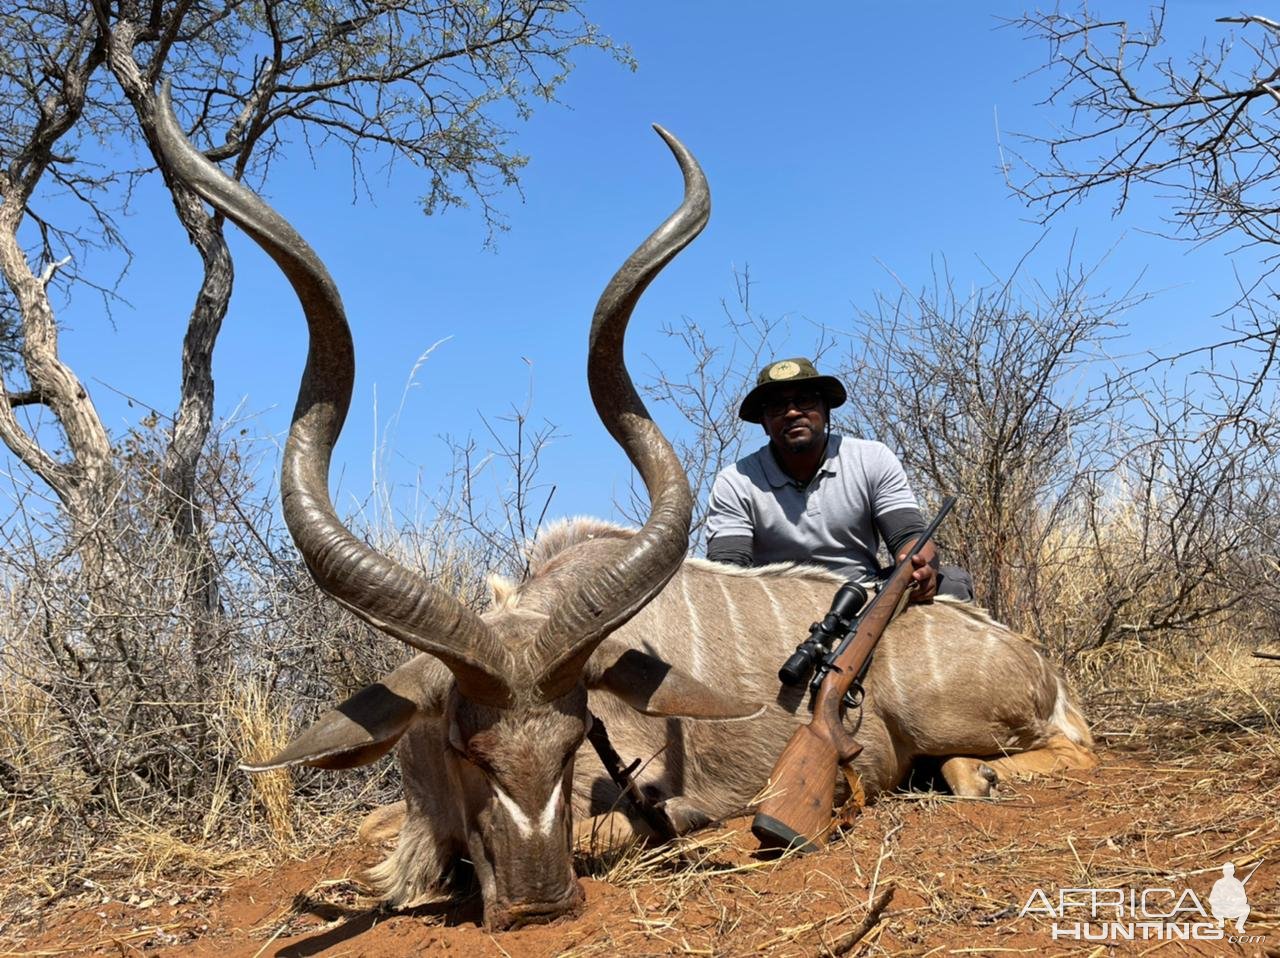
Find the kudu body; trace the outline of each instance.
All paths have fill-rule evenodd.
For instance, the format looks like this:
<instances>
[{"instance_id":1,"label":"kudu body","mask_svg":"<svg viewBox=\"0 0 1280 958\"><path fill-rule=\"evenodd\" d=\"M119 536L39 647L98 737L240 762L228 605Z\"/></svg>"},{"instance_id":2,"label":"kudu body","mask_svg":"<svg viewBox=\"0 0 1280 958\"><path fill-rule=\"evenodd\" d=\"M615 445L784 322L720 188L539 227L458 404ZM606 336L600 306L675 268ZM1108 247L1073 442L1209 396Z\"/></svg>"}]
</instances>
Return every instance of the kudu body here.
<instances>
[{"instance_id":1,"label":"kudu body","mask_svg":"<svg viewBox=\"0 0 1280 958\"><path fill-rule=\"evenodd\" d=\"M756 714L733 721L684 721L644 714L609 693L590 692L590 710L604 722L621 756L647 760L635 777L648 794L663 800L679 830L744 810L767 782L771 767L798 723L809 720L808 692L780 686L776 672L812 620L822 617L842 579L812 566L742 570L696 559L686 561L663 591L613 636L613 640L682 669L703 686L764 707ZM853 764L868 800L900 784L915 759L936 756L951 790L972 798L991 794L998 775L1093 765L1091 734L1059 671L1032 642L998 623L974 606L942 600L907 608L884 635L867 678L864 706L847 717L863 750ZM428 707L418 707L399 744L406 802L373 815L364 828L367 837L385 838L399 830L396 849L374 874L388 900L405 903L440 894L443 878L466 847L447 773L447 731ZM542 579L564 574L625 531L592 519L577 519L553 529L533 551L528 579L520 585L494 581L494 614L544 615L549 589ZM644 825L619 814L619 793L589 747L582 747L575 765L572 800L579 838L607 836L608 843L648 836ZM417 656L384 680L405 698L429 703L449 676L428 656ZM291 760L337 745L342 735L316 734L319 725L303 734ZM373 700L347 712L354 715L369 709Z\"/></svg>"},{"instance_id":2,"label":"kudu body","mask_svg":"<svg viewBox=\"0 0 1280 958\"><path fill-rule=\"evenodd\" d=\"M666 797L683 827L743 806L763 783L773 757L804 710L799 696L780 699L774 670L806 624L826 608L835 584L824 574L741 574L684 560L692 503L681 465L635 392L622 358L623 337L632 309L649 282L704 226L710 209L706 181L691 154L659 128L683 171L686 192L681 207L630 256L602 294L590 331L588 381L596 411L646 483L652 510L642 529L624 534L591 520L568 523L543 540L528 579L517 587L498 585L492 610L478 616L420 575L373 550L342 526L327 492L329 461L349 404L355 368L351 337L339 296L321 261L288 224L249 190L225 177L185 140L163 93L158 139L173 174L247 232L278 264L300 297L311 340L282 468L282 506L291 534L319 587L378 629L425 653L327 713L260 769L303 763L341 769L375 760L398 744L407 794L398 847L377 875L389 900L405 903L437 889L458 857L471 861L484 897L486 923L497 929L550 918L578 907L582 893L572 869L573 819L606 811L616 795L597 763L580 750L589 721L588 698L625 756L660 754L639 779ZM1087 731L1051 667L1028 645L977 614L940 605L908 611L879 654L863 719L861 770L870 793L895 784L915 754L978 755L1037 748L1059 735L1087 744ZM924 685L908 664L924 662L930 671Z\"/></svg>"}]
</instances>

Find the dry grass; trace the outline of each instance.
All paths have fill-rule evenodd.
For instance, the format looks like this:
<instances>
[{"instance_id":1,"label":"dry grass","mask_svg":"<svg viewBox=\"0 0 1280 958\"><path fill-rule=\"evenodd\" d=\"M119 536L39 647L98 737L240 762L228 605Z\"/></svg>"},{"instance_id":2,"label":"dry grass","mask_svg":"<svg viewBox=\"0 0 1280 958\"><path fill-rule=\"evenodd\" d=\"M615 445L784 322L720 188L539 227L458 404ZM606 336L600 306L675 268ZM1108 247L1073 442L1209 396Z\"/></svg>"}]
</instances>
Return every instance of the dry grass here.
<instances>
[{"instance_id":1,"label":"dry grass","mask_svg":"<svg viewBox=\"0 0 1280 958\"><path fill-rule=\"evenodd\" d=\"M260 471L251 455L212 457L224 471L203 481L206 547L222 579L216 615L192 605L193 574L178 567L170 525L150 506L156 466L143 438L130 447L128 499L115 516L107 581L91 580L76 556L59 548L59 530L28 514L0 527L0 809L0 914L28 914L89 886L119 889L165 880L223 881L228 875L316 850L345 832L355 809L394 800L399 774L392 762L341 777L308 770L248 776L237 768L242 760L276 752L301 725L405 660L409 654L321 596L293 552L272 497L257 494L250 477ZM440 550L457 537L447 529L376 530L368 537L407 564L450 582L470 582L477 595L488 569L482 552Z\"/></svg>"},{"instance_id":2,"label":"dry grass","mask_svg":"<svg viewBox=\"0 0 1280 958\"><path fill-rule=\"evenodd\" d=\"M247 760L261 761L277 753L287 745L293 733L288 717L272 705L269 692L260 685L251 681L238 688L229 689L225 710L234 724L233 742L237 753ZM292 845L296 836L293 820L294 812L294 795L290 769L276 769L249 776L254 810L260 812L265 820L266 832L275 847L286 848Z\"/></svg>"}]
</instances>

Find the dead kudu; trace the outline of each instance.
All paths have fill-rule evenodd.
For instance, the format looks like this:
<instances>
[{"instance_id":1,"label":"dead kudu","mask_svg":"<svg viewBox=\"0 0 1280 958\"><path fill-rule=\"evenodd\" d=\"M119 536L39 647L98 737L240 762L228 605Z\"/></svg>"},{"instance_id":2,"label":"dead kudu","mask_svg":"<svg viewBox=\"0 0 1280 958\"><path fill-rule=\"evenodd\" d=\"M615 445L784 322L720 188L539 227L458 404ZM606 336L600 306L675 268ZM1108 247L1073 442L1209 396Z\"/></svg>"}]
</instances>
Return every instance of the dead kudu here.
<instances>
[{"instance_id":1,"label":"dead kudu","mask_svg":"<svg viewBox=\"0 0 1280 958\"><path fill-rule=\"evenodd\" d=\"M315 580L333 599L382 631L424 653L327 713L260 769L300 764L343 769L373 761L398 745L405 790L397 848L374 874L389 902L407 903L440 893L459 858L473 863L489 927L506 928L571 912L583 898L571 864L575 815L581 831L597 815L625 833L630 825L612 815L618 791L583 744L591 709L605 722L620 753L654 758L636 775L645 789L662 798L681 830L748 805L806 706L799 691L779 690L775 671L807 623L828 606L836 580L813 570L736 571L684 558L691 510L689 488L678 460L639 400L623 363L622 340L632 309L649 282L701 230L710 212L707 184L691 153L660 129L684 173L685 197L677 211L635 251L607 286L592 321L588 365L589 388L601 419L639 471L651 496L651 515L639 531L624 531L593 520L571 520L545 533L533 550L528 577L518 585L495 581L493 607L481 616L352 536L336 516L328 494L328 463L351 396L354 365L350 332L337 291L321 262L290 226L250 191L226 178L185 141L165 101L160 142L175 174L246 231L279 264L300 297L310 332L310 349L281 470L283 507L290 531ZM1090 743L1087 728L1054 668L1031 645L973 610L941 603L909 610L886 635L872 672L857 734L865 749L856 765L870 796L895 784L918 755L973 757L1028 752L987 763L955 757L943 767L957 792L983 794L995 778L989 766L1031 759L1046 767Z\"/></svg>"}]
</instances>

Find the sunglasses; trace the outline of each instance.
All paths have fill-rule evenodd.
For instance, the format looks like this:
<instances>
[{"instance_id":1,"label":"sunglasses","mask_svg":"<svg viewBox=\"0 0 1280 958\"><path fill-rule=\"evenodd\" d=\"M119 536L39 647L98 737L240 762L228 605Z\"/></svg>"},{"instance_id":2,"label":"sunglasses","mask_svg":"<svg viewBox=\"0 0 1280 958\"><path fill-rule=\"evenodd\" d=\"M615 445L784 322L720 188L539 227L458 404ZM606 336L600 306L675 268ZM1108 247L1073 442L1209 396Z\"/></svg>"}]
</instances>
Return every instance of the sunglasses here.
<instances>
[{"instance_id":1,"label":"sunglasses","mask_svg":"<svg viewBox=\"0 0 1280 958\"><path fill-rule=\"evenodd\" d=\"M810 412L818 408L822 400L821 393L814 391L805 391L792 394L772 397L761 402L761 408L765 415L773 417L782 415L792 408L805 413Z\"/></svg>"}]
</instances>

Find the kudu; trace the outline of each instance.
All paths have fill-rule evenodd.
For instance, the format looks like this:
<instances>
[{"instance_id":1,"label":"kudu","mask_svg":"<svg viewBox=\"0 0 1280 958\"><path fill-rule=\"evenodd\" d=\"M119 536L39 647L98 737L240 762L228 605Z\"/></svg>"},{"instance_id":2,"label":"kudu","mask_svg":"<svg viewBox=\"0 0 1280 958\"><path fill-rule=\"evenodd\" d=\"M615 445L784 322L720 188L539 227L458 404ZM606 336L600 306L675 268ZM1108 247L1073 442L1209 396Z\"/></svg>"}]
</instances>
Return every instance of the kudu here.
<instances>
[{"instance_id":1,"label":"kudu","mask_svg":"<svg viewBox=\"0 0 1280 958\"><path fill-rule=\"evenodd\" d=\"M651 498L651 514L640 531L622 530L594 520L567 521L540 538L531 555L529 575L518 586L495 579L492 608L479 616L422 577L369 548L341 525L328 496L328 463L351 396L354 365L350 332L337 291L321 261L289 225L254 194L223 175L186 141L163 94L159 142L173 174L240 226L276 261L299 295L310 331L310 349L284 457L281 498L288 527L319 588L368 623L424 653L324 715L277 756L250 769L296 765L347 768L374 761L398 744L405 791L396 850L374 873L388 901L404 904L440 891L462 857L474 865L489 927L505 928L570 912L583 900L572 866L573 820L610 812L618 792L583 743L592 710L604 720L624 756L657 756L637 776L683 829L744 807L764 783L773 759L805 711L801 694L779 688L774 672L808 622L824 611L836 586L831 575L809 569L736 571L695 560L684 562L692 502L681 464L638 398L622 359L623 336L632 311L647 284L703 229L710 210L707 183L691 153L659 127L684 176L684 199L677 211L635 251L606 286L589 331L588 382L600 418L640 473ZM1034 750L1048 761L1069 760L1089 744L1088 730L1055 670L1031 645L973 610L941 604L908 610L886 636L871 673L857 737L865 747L857 766L869 796L897 784L915 755L980 756ZM949 779L965 795L989 791L995 773L974 759L953 759Z\"/></svg>"}]
</instances>

